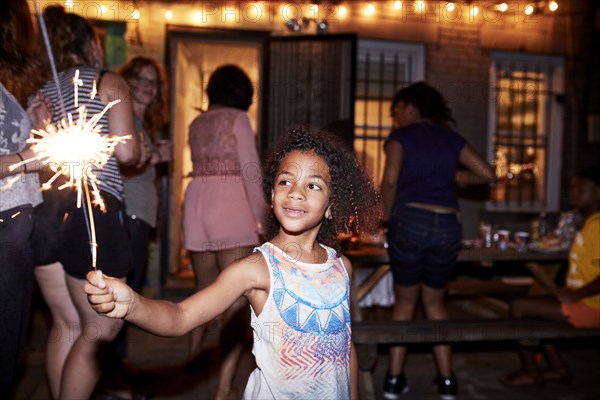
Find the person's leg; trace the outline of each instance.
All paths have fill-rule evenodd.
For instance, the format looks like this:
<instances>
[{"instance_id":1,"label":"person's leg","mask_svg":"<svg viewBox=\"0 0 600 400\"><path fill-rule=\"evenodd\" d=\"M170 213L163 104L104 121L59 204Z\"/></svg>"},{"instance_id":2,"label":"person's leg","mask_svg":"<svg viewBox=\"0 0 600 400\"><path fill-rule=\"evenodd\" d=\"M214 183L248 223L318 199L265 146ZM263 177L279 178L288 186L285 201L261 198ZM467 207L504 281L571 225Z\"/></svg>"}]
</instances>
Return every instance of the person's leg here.
<instances>
[{"instance_id":1,"label":"person's leg","mask_svg":"<svg viewBox=\"0 0 600 400\"><path fill-rule=\"evenodd\" d=\"M131 252L132 256L131 261L132 268L127 278L128 284L131 288L137 292L141 292L143 286L148 259L150 227L147 223L138 218L134 218L128 217L128 226L130 238Z\"/></svg>"},{"instance_id":2,"label":"person's leg","mask_svg":"<svg viewBox=\"0 0 600 400\"><path fill-rule=\"evenodd\" d=\"M65 274L62 264L57 262L43 266L35 267L35 276L42 295L51 312L52 318L52 327L49 334L46 351L46 372L51 392L53 398L59 398L61 377L66 358L76 338L82 333L78 315L67 288Z\"/></svg>"},{"instance_id":3,"label":"person's leg","mask_svg":"<svg viewBox=\"0 0 600 400\"><path fill-rule=\"evenodd\" d=\"M559 301L553 297L542 297L538 298L527 298L517 299L511 303L511 317L535 317L558 321L566 322L567 320L562 314ZM521 345L518 349L519 358L521 362L521 368L500 379L501 383L510 386L515 386L538 385L542 383L543 379L541 372L535 358L535 350L530 346L525 346ZM554 346L548 345L547 347L550 353L546 354L550 364L566 366L558 354L557 350Z\"/></svg>"},{"instance_id":4,"label":"person's leg","mask_svg":"<svg viewBox=\"0 0 600 400\"><path fill-rule=\"evenodd\" d=\"M217 257L215 252L209 251L200 252L194 251L190 251L189 253L195 277L195 287L196 291L200 291L215 281L219 272ZM190 333L190 353L193 358L197 355L201 348L207 323L194 329Z\"/></svg>"},{"instance_id":5,"label":"person's leg","mask_svg":"<svg viewBox=\"0 0 600 400\"><path fill-rule=\"evenodd\" d=\"M245 298L240 298L223 314L220 338L221 364L219 375L219 380L215 397L216 400L226 399L231 397L232 393L232 383L239 365L244 348L244 343L247 329L249 329L249 312L247 306L247 302ZM246 246L227 250L217 251L218 264L221 270L225 269L235 260L246 256L252 252L254 246Z\"/></svg>"},{"instance_id":6,"label":"person's leg","mask_svg":"<svg viewBox=\"0 0 600 400\"><path fill-rule=\"evenodd\" d=\"M10 209L0 213L0 334L0 398L8 398L13 382L18 359L26 337L29 318L33 284L33 263L31 255L29 238L32 227L32 210L31 206Z\"/></svg>"},{"instance_id":7,"label":"person's leg","mask_svg":"<svg viewBox=\"0 0 600 400\"><path fill-rule=\"evenodd\" d=\"M545 381L553 381L570 382L572 379L572 375L570 369L558 351L557 347L551 343L545 343L543 346L545 356L548 362L548 368L541 371L542 377Z\"/></svg>"},{"instance_id":8,"label":"person's leg","mask_svg":"<svg viewBox=\"0 0 600 400\"><path fill-rule=\"evenodd\" d=\"M421 285L421 299L426 317L430 320L443 320L448 319L448 315L445 300L446 289L436 289L429 287L426 285ZM452 374L452 363L451 346L447 345L435 345L433 348L433 353L439 375L446 377L450 377Z\"/></svg>"},{"instance_id":9,"label":"person's leg","mask_svg":"<svg viewBox=\"0 0 600 400\"><path fill-rule=\"evenodd\" d=\"M420 290L419 285L407 287L396 285L394 285L395 303L392 313L392 320L402 321L413 320L419 297ZM390 348L390 357L389 374L393 376L399 375L403 373L406 359L407 347L405 346L394 346Z\"/></svg>"},{"instance_id":10,"label":"person's leg","mask_svg":"<svg viewBox=\"0 0 600 400\"><path fill-rule=\"evenodd\" d=\"M103 355L120 330L124 320L108 318L97 314L90 306L83 288L85 281L66 274L66 281L70 296L77 310L82 328L80 335L76 337L65 363L61 382L60 399L87 399L91 396L100 376L100 363Z\"/></svg>"}]
</instances>

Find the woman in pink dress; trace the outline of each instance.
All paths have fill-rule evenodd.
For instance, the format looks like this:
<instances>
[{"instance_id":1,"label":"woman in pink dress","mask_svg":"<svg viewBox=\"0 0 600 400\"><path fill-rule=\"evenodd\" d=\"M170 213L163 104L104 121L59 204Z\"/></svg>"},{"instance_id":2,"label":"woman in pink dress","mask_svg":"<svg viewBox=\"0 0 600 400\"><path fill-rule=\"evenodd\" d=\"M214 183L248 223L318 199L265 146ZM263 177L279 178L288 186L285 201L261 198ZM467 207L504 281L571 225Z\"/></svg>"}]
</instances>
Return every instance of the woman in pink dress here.
<instances>
[{"instance_id":1,"label":"woman in pink dress","mask_svg":"<svg viewBox=\"0 0 600 400\"><path fill-rule=\"evenodd\" d=\"M214 282L220 271L237 259L247 256L260 241L267 207L261 191L261 173L255 138L247 112L252 102L253 87L249 78L241 69L233 65L224 65L215 70L208 81L207 92L210 107L192 122L189 129L189 141L193 166L192 179L186 191L184 205L184 227L185 247L189 250L196 279L196 289L201 290ZM242 350L242 334L247 330L244 316L248 317L243 302L237 302L224 314L221 341L222 362L216 398L224 398L231 390L231 384ZM193 346L199 347L204 332L201 326L195 335ZM234 317L238 310L244 313ZM224 337L228 333L234 337Z\"/></svg>"}]
</instances>

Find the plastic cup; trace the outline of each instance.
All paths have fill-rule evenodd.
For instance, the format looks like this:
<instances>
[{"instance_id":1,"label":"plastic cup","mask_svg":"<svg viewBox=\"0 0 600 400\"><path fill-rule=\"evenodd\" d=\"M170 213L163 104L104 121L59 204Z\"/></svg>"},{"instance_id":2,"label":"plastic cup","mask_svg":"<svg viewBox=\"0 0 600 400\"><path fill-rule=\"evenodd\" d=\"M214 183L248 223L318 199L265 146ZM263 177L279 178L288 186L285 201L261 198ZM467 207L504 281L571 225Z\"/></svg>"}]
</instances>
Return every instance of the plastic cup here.
<instances>
[{"instance_id":1,"label":"plastic cup","mask_svg":"<svg viewBox=\"0 0 600 400\"><path fill-rule=\"evenodd\" d=\"M499 230L497 231L498 239L498 248L501 250L505 250L508 248L508 244L510 239L510 231L506 230Z\"/></svg>"},{"instance_id":2,"label":"plastic cup","mask_svg":"<svg viewBox=\"0 0 600 400\"><path fill-rule=\"evenodd\" d=\"M518 252L525 252L527 251L530 238L530 233L528 232L516 232L514 236L515 236L515 238L516 248Z\"/></svg>"}]
</instances>

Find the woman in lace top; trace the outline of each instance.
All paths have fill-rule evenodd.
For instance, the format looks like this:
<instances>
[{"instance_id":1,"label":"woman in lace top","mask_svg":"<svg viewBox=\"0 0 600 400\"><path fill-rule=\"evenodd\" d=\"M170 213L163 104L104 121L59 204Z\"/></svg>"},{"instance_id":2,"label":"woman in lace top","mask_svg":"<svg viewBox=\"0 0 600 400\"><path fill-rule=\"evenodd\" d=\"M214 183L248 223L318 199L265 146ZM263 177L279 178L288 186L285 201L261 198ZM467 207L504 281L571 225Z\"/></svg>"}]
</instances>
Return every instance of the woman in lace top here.
<instances>
[{"instance_id":1,"label":"woman in lace top","mask_svg":"<svg viewBox=\"0 0 600 400\"><path fill-rule=\"evenodd\" d=\"M211 76L206 89L209 101L209 108L192 122L189 129L189 141L193 166L192 179L186 190L184 206L184 226L185 246L189 250L196 279L196 289L201 290L214 282L219 272L236 259L247 256L259 242L259 237L262 233L266 206L261 190L260 162L257 154L255 138L247 112L252 102L253 86L245 72L235 65L225 65L216 69ZM216 398L224 397L229 393L232 379L242 350L241 340L248 324L244 322L247 315L243 300L233 305L224 315L222 331L235 337L221 336L222 365ZM200 346L203 335L203 328L199 327L192 336L194 351ZM240 316L235 314L242 309Z\"/></svg>"}]
</instances>

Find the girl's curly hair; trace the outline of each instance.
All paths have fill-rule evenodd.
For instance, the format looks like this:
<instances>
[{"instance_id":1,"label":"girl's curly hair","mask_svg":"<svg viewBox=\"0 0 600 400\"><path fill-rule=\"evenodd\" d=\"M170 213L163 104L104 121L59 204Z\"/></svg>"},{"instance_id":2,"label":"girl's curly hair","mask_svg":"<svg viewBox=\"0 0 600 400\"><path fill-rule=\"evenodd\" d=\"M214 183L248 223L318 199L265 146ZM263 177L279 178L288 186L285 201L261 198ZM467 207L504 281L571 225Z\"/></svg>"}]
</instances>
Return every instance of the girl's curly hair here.
<instances>
[{"instance_id":1,"label":"girl's curly hair","mask_svg":"<svg viewBox=\"0 0 600 400\"><path fill-rule=\"evenodd\" d=\"M328 166L331 180L330 185L330 199L332 220L324 219L317 237L318 242L333 248L340 253L340 243L337 236L341 233L349 231L351 223L359 232L373 233L377 231L380 219L380 197L370 177L363 168L354 154L338 137L324 130L316 130L304 125L298 125L290 128L287 133L277 145L266 161L263 168L263 192L268 202L271 197L279 164L288 154L296 151L306 153L313 152L324 160ZM274 237L278 232L280 225L271 210L268 221L267 234L269 239Z\"/></svg>"}]
</instances>

